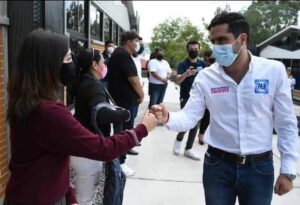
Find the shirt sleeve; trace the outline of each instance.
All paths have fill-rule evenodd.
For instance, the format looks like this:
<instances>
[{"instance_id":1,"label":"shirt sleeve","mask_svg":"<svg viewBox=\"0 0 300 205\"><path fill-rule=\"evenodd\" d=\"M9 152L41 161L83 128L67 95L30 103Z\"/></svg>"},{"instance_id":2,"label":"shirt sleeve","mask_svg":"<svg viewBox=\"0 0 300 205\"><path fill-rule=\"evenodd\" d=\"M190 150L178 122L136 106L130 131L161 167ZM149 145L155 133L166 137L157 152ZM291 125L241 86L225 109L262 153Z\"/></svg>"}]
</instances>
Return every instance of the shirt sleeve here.
<instances>
[{"instance_id":1,"label":"shirt sleeve","mask_svg":"<svg viewBox=\"0 0 300 205\"><path fill-rule=\"evenodd\" d=\"M149 72L156 72L157 71L157 67L155 62L153 59L149 61L151 62L148 63L148 68Z\"/></svg>"},{"instance_id":2,"label":"shirt sleeve","mask_svg":"<svg viewBox=\"0 0 300 205\"><path fill-rule=\"evenodd\" d=\"M177 70L177 74L182 74L187 70L184 69L184 65L182 61L181 63L179 63Z\"/></svg>"},{"instance_id":3,"label":"shirt sleeve","mask_svg":"<svg viewBox=\"0 0 300 205\"><path fill-rule=\"evenodd\" d=\"M170 65L167 61L165 61L167 65L168 73L171 73L172 71Z\"/></svg>"},{"instance_id":4,"label":"shirt sleeve","mask_svg":"<svg viewBox=\"0 0 300 205\"><path fill-rule=\"evenodd\" d=\"M194 127L203 116L204 115L205 107L205 103L204 94L201 87L201 75L197 75L194 82L190 92L190 95L189 99L183 109L177 112L170 112L169 115L169 119L166 125L167 128L173 131L180 132L186 131Z\"/></svg>"},{"instance_id":5,"label":"shirt sleeve","mask_svg":"<svg viewBox=\"0 0 300 205\"><path fill-rule=\"evenodd\" d=\"M129 56L123 56L121 61L120 59L120 61L121 65L122 63L121 69L122 67L121 71L123 75L127 78L130 77L134 77L134 76L138 77L136 65L135 65L134 61L131 56L127 55Z\"/></svg>"},{"instance_id":6,"label":"shirt sleeve","mask_svg":"<svg viewBox=\"0 0 300 205\"><path fill-rule=\"evenodd\" d=\"M50 152L88 158L103 161L110 161L125 153L139 142L148 134L146 127L142 124L137 125L131 132L125 131L107 138L102 137L91 132L80 124L71 114L65 106L59 104L40 114L37 120L44 120L36 130L37 133L45 133L45 137L38 136L36 140L39 146Z\"/></svg>"},{"instance_id":7,"label":"shirt sleeve","mask_svg":"<svg viewBox=\"0 0 300 205\"><path fill-rule=\"evenodd\" d=\"M281 164L280 173L287 174L296 174L296 161L298 158L298 135L297 120L294 111L291 96L290 88L284 65L281 63L276 67L277 71L277 80L278 78L274 99L274 126L276 131L278 135L278 141L277 143L279 151L281 155Z\"/></svg>"}]
</instances>

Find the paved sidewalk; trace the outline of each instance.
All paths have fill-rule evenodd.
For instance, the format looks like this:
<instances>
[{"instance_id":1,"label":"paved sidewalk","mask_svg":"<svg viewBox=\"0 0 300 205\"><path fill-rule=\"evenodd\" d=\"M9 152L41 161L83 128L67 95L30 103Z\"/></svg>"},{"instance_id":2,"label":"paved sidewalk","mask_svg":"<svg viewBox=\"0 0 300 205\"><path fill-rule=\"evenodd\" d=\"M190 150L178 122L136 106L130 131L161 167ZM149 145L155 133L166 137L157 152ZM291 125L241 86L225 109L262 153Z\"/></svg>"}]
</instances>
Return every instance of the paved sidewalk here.
<instances>
[{"instance_id":1,"label":"paved sidewalk","mask_svg":"<svg viewBox=\"0 0 300 205\"><path fill-rule=\"evenodd\" d=\"M185 146L182 147L180 156L174 156L172 152L173 144L175 139L176 133L169 131L164 127L158 127L142 142L142 146L135 149L140 152L138 156L129 156L128 165L133 168L136 172L135 176L127 179L127 183L125 188L124 205L180 205L184 204L189 205L205 205L202 181L202 176L203 158L207 145L201 146L195 140L194 148L201 157L201 161L195 161L185 158L182 154ZM284 205L282 204L297 205L300 203L300 161L298 161L297 173L298 177L294 183L295 187L291 192L281 197L274 195L272 205ZM169 83L165 101L168 108L173 111L180 109L178 101L179 91L173 83ZM278 151L276 147L276 136L274 136L274 154L275 172L277 177L280 164ZM146 98L146 102L141 105L137 122L141 118L147 106L148 98ZM295 106L296 113L300 116L300 106ZM185 145L187 136L186 135L182 144ZM147 91L147 87L144 87L145 91ZM300 145L298 150L300 151Z\"/></svg>"}]
</instances>

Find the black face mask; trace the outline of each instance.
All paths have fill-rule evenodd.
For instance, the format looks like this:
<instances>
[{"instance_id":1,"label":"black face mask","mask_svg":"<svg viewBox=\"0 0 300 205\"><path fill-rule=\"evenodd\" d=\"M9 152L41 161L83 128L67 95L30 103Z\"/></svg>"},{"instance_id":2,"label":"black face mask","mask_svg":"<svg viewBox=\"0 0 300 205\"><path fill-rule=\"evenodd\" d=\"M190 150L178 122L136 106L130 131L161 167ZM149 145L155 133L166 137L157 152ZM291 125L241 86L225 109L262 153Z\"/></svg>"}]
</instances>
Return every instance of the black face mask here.
<instances>
[{"instance_id":1,"label":"black face mask","mask_svg":"<svg viewBox=\"0 0 300 205\"><path fill-rule=\"evenodd\" d=\"M68 63L63 63L62 67L60 71L60 79L61 83L65 86L71 85L73 81L76 77L77 75L77 70L76 65L72 62Z\"/></svg>"},{"instance_id":2,"label":"black face mask","mask_svg":"<svg viewBox=\"0 0 300 205\"><path fill-rule=\"evenodd\" d=\"M188 51L188 54L191 59L194 59L198 57L199 53L198 51L197 51L192 50Z\"/></svg>"},{"instance_id":3,"label":"black face mask","mask_svg":"<svg viewBox=\"0 0 300 205\"><path fill-rule=\"evenodd\" d=\"M157 54L156 57L158 60L162 60L164 57L164 55L162 54Z\"/></svg>"},{"instance_id":4,"label":"black face mask","mask_svg":"<svg viewBox=\"0 0 300 205\"><path fill-rule=\"evenodd\" d=\"M139 51L138 50L137 54L142 54L144 50L144 45L142 44L141 43Z\"/></svg>"}]
</instances>

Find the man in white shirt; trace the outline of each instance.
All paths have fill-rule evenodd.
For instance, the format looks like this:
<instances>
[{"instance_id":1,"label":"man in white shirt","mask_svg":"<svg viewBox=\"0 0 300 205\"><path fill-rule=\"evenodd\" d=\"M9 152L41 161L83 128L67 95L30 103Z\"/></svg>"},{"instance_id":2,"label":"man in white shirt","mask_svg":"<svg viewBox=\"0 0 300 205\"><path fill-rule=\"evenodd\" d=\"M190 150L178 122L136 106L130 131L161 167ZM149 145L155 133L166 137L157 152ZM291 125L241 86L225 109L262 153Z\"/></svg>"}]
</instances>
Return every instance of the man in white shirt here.
<instances>
[{"instance_id":1,"label":"man in white shirt","mask_svg":"<svg viewBox=\"0 0 300 205\"><path fill-rule=\"evenodd\" d=\"M209 67L202 70L195 79L188 102L182 110L178 112L169 113L163 105L152 106L152 110L160 120L164 124L171 130L178 132L187 130L195 126L198 120L202 118L206 105L211 115L209 127L205 133L204 140L209 146L205 156L203 177L206 205L234 205L237 197L241 205L271 205L274 179L274 170L272 158L272 132L274 126L278 136L278 146L281 156L280 174L277 179L274 189L276 194L282 195L290 191L293 187L293 180L296 176L296 161L298 157L297 149L298 143L298 133L296 117L294 113L289 84L284 65L280 62L254 56L246 49L249 36L249 26L244 17L237 13L221 13L213 18L208 28L210 32L210 37L213 44L213 51L216 62Z\"/></svg>"},{"instance_id":2,"label":"man in white shirt","mask_svg":"<svg viewBox=\"0 0 300 205\"><path fill-rule=\"evenodd\" d=\"M148 64L148 69L150 73L149 78L149 92L150 98L148 107L150 108L152 105L159 104L163 101L165 93L168 83L168 81L171 75L171 69L169 63L165 60L164 59L164 53L162 49L160 48L156 48L155 51L155 58L150 60Z\"/></svg>"}]
</instances>

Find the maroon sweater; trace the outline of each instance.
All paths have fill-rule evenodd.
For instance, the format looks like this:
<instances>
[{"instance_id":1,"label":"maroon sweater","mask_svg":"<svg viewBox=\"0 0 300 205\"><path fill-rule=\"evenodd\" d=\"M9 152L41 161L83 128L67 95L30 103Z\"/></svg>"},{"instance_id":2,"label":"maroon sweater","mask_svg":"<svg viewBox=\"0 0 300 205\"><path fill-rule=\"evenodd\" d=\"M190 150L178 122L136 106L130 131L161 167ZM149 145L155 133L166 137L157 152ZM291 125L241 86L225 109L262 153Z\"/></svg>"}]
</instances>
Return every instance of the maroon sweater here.
<instances>
[{"instance_id":1,"label":"maroon sweater","mask_svg":"<svg viewBox=\"0 0 300 205\"><path fill-rule=\"evenodd\" d=\"M136 145L134 138L130 133L125 131L108 138L103 138L94 134L85 128L74 118L66 107L59 103L51 101L43 101L31 114L25 126L21 128L11 129L11 147L12 155L9 167L11 174L6 190L6 196L9 201L17 205L48 205L55 202L66 196L68 204L76 202L74 194L70 187L69 176L69 155L91 158L96 160L107 161L114 159L123 154ZM141 124L134 129L139 140L140 140L148 134L145 126Z\"/></svg>"}]
</instances>

